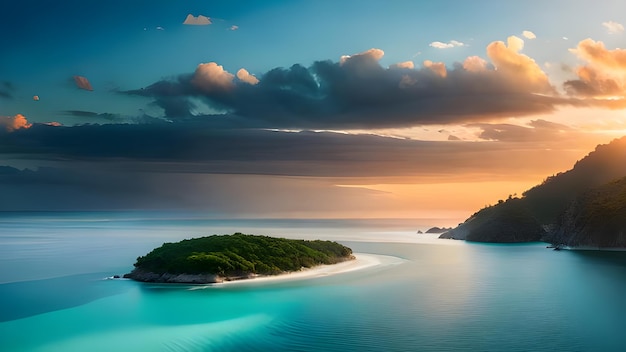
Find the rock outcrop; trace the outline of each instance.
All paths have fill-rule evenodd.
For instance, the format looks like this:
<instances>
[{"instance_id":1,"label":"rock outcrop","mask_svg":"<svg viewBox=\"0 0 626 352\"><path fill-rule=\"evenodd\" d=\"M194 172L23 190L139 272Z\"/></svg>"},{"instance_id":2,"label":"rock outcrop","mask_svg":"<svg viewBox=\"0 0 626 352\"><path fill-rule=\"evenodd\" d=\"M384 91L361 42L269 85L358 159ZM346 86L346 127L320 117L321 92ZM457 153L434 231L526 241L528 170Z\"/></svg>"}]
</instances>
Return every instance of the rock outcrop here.
<instances>
[{"instance_id":1,"label":"rock outcrop","mask_svg":"<svg viewBox=\"0 0 626 352\"><path fill-rule=\"evenodd\" d=\"M136 269L129 273L124 275L124 278L129 278L137 281L157 283L175 283L198 284L218 283L229 280L214 274L176 274L164 273L160 274Z\"/></svg>"}]
</instances>

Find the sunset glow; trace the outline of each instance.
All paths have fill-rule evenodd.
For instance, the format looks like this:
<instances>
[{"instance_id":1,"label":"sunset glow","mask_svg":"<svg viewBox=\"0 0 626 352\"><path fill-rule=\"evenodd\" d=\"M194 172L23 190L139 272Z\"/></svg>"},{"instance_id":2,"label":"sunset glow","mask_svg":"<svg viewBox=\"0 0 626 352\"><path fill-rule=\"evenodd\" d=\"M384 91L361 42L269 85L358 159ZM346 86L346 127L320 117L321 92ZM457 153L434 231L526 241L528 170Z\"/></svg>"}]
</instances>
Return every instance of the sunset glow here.
<instances>
[{"instance_id":1,"label":"sunset glow","mask_svg":"<svg viewBox=\"0 0 626 352\"><path fill-rule=\"evenodd\" d=\"M560 2L493 3L489 1L474 4L445 1L427 6L422 2L402 1L393 6L381 1L343 3L338 10L325 1L267 5L261 2L242 7L231 4L151 3L140 1L127 6L119 2L41 12L21 3L10 4L0 27L16 36L4 36L0 41L8 54L0 57L0 186L4 195L0 210L147 209L192 209L227 217L305 217L464 218L480 208L513 194L519 194L551 175L568 169L597 146L626 134L626 52L624 42L625 5L607 1L590 13L584 3ZM64 41L32 40L34 28L44 29ZM67 16L83 10L98 16ZM313 18L311 13L324 13L324 22ZM551 23L536 18L554 18Z\"/></svg>"}]
</instances>

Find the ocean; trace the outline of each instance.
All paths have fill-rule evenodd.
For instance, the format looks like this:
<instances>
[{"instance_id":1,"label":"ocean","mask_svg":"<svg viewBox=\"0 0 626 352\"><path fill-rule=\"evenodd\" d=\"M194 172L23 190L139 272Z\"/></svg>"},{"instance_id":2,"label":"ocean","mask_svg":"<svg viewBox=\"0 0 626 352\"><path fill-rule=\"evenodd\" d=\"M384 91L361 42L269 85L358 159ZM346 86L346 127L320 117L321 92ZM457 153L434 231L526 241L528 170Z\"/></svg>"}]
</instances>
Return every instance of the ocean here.
<instances>
[{"instance_id":1,"label":"ocean","mask_svg":"<svg viewBox=\"0 0 626 352\"><path fill-rule=\"evenodd\" d=\"M470 243L437 239L435 235L416 234L417 228L442 225L429 220L208 219L198 214L122 212L92 213L5 213L0 215L0 351L446 351L623 351L626 347L626 334L622 333L626 322L626 252L552 251L543 243L504 245ZM336 240L357 252L381 256L381 264L366 269L309 279L228 285L158 285L106 278L131 271L135 258L166 242L207 235L239 232L295 238Z\"/></svg>"}]
</instances>

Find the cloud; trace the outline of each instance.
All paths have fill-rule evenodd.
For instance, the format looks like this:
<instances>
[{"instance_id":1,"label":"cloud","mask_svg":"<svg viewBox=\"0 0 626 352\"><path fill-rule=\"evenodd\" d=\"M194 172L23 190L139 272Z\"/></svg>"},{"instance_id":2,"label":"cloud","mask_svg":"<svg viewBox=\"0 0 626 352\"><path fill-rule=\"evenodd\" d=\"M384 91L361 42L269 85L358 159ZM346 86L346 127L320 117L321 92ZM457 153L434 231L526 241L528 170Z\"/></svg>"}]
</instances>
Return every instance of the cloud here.
<instances>
[{"instance_id":1,"label":"cloud","mask_svg":"<svg viewBox=\"0 0 626 352\"><path fill-rule=\"evenodd\" d=\"M536 35L533 32L525 30L522 33L523 36L528 39L533 40L531 39L536 39Z\"/></svg>"},{"instance_id":2,"label":"cloud","mask_svg":"<svg viewBox=\"0 0 626 352\"><path fill-rule=\"evenodd\" d=\"M241 81L247 83L251 85L254 85L259 83L259 81L256 77L252 75L246 70L242 68L236 73L237 78Z\"/></svg>"},{"instance_id":3,"label":"cloud","mask_svg":"<svg viewBox=\"0 0 626 352\"><path fill-rule=\"evenodd\" d=\"M93 91L92 85L91 84L87 78L82 76L73 76L74 81L76 85L78 88L90 91Z\"/></svg>"},{"instance_id":4,"label":"cloud","mask_svg":"<svg viewBox=\"0 0 626 352\"><path fill-rule=\"evenodd\" d=\"M547 76L533 59L523 54L519 53L524 47L524 42L521 38L514 36L510 36L506 43L499 41L489 44L487 48L487 53L496 69L504 75L508 77L513 81L517 80L520 86L527 85L526 89L532 91L539 93L554 93L554 89L550 84Z\"/></svg>"},{"instance_id":5,"label":"cloud","mask_svg":"<svg viewBox=\"0 0 626 352\"><path fill-rule=\"evenodd\" d=\"M576 68L576 73L578 79L565 82L564 86L569 93L573 95L582 97L605 98L620 98L622 101L626 96L626 49L618 49L608 50L605 46L603 42L597 42L591 39L585 39L578 44L576 49L570 50L582 60L586 61L585 65Z\"/></svg>"},{"instance_id":6,"label":"cloud","mask_svg":"<svg viewBox=\"0 0 626 352\"><path fill-rule=\"evenodd\" d=\"M506 142L520 142L537 143L562 141L566 139L573 141L582 137L580 133L565 125L539 119L531 121L528 126L524 126L509 124L474 124L473 127L478 127L483 131L479 133L479 138L487 140Z\"/></svg>"},{"instance_id":7,"label":"cloud","mask_svg":"<svg viewBox=\"0 0 626 352\"><path fill-rule=\"evenodd\" d=\"M447 75L447 70L445 64L442 62L433 62L429 60L425 60L423 63L424 67L428 68L429 69L436 74L444 79Z\"/></svg>"},{"instance_id":8,"label":"cloud","mask_svg":"<svg viewBox=\"0 0 626 352\"><path fill-rule=\"evenodd\" d=\"M414 69L414 65L413 61L404 61L406 62L402 62L390 65L390 68L395 69Z\"/></svg>"},{"instance_id":9,"label":"cloud","mask_svg":"<svg viewBox=\"0 0 626 352\"><path fill-rule=\"evenodd\" d=\"M352 55L343 55L337 63L330 60L314 62L309 68L296 64L288 68L275 68L257 77L259 83L252 85L242 79L247 76L241 70L238 80L217 63L200 64L194 74L183 74L175 78L157 82L145 88L123 93L153 97L156 105L164 108L167 118L197 115L189 99L200 99L207 105L256 127L304 129L327 129L346 128L361 129L409 126L457 122L473 122L498 118L550 112L558 105L572 102L559 96L549 82L547 76L531 58L519 52L523 47L523 39L510 37L507 44L495 42L488 46L487 51L491 63L479 57L471 57L450 67L440 62L425 61L421 68L411 68L407 63L401 70L396 64L386 68L379 63L385 52L376 48Z\"/></svg>"},{"instance_id":10,"label":"cloud","mask_svg":"<svg viewBox=\"0 0 626 352\"><path fill-rule=\"evenodd\" d=\"M618 34L624 32L624 27L622 24L612 21L606 21L608 22L603 22L602 25L606 28L608 33L611 34Z\"/></svg>"},{"instance_id":11,"label":"cloud","mask_svg":"<svg viewBox=\"0 0 626 352\"><path fill-rule=\"evenodd\" d=\"M183 118L190 117L194 116L193 112L197 107L195 103L188 99L183 97L177 97L164 97L155 101L154 105L162 108L166 116L170 117Z\"/></svg>"},{"instance_id":12,"label":"cloud","mask_svg":"<svg viewBox=\"0 0 626 352\"><path fill-rule=\"evenodd\" d=\"M0 116L0 128L3 128L7 132L12 132L19 129L29 128L33 125L27 121L26 117L20 114L18 114L12 117Z\"/></svg>"},{"instance_id":13,"label":"cloud","mask_svg":"<svg viewBox=\"0 0 626 352\"><path fill-rule=\"evenodd\" d=\"M199 15L196 17L189 13L183 23L185 25L208 25L212 24L210 18L202 15Z\"/></svg>"},{"instance_id":14,"label":"cloud","mask_svg":"<svg viewBox=\"0 0 626 352\"><path fill-rule=\"evenodd\" d=\"M561 149L572 150L580 147L584 141L580 135L559 125L538 121L527 127L501 124L486 124L476 125L483 130L482 138L500 142L530 141L522 148L518 145L494 144L490 142L432 142L367 135L355 135L325 132L287 132L240 128L222 126L216 121L186 121L167 123L86 125L58 128L37 124L18 133L9 133L0 138L0 159L8 153L20 154L29 159L104 164L111 170L116 166L121 170L137 172L243 174L325 177L438 177L446 174L452 179L458 170L467 171L457 176L464 179L469 174L515 175L520 168L537 171L554 166ZM566 164L559 167L570 167Z\"/></svg>"},{"instance_id":15,"label":"cloud","mask_svg":"<svg viewBox=\"0 0 626 352\"><path fill-rule=\"evenodd\" d=\"M18 114L12 117L0 116L0 136L4 132L10 133L18 130L22 130L21 131L30 129L36 126L50 126L57 127L63 125L60 123L55 121L51 122L37 123L34 124L29 122L26 117L21 114ZM8 135L4 135L5 140L11 137ZM2 144L0 142L0 150Z\"/></svg>"},{"instance_id":16,"label":"cloud","mask_svg":"<svg viewBox=\"0 0 626 352\"><path fill-rule=\"evenodd\" d=\"M363 52L353 55L347 55L341 56L340 60L340 64L342 65L349 61L354 62L378 62L384 55L384 50L373 48Z\"/></svg>"},{"instance_id":17,"label":"cloud","mask_svg":"<svg viewBox=\"0 0 626 352\"><path fill-rule=\"evenodd\" d=\"M238 30L239 28L240 27L236 25L232 25L229 29L229 30L234 31Z\"/></svg>"},{"instance_id":18,"label":"cloud","mask_svg":"<svg viewBox=\"0 0 626 352\"><path fill-rule=\"evenodd\" d=\"M121 115L112 113L99 113L90 111L76 110L65 110L60 112L62 114L68 116L86 118L102 119L110 121L114 121L118 120L118 121L122 119Z\"/></svg>"},{"instance_id":19,"label":"cloud","mask_svg":"<svg viewBox=\"0 0 626 352\"><path fill-rule=\"evenodd\" d=\"M488 68L488 62L483 59L477 56L471 56L467 58L463 62L462 66L466 71L473 72L483 72L487 70Z\"/></svg>"},{"instance_id":20,"label":"cloud","mask_svg":"<svg viewBox=\"0 0 626 352\"><path fill-rule=\"evenodd\" d=\"M214 62L199 64L192 78L191 83L206 93L218 92L231 89L234 86L233 81L234 75L228 72L221 66Z\"/></svg>"},{"instance_id":21,"label":"cloud","mask_svg":"<svg viewBox=\"0 0 626 352\"><path fill-rule=\"evenodd\" d=\"M446 49L456 47L465 46L465 44L461 42L454 40L452 40L446 43L437 41L433 42L432 42L428 45L430 46L437 49Z\"/></svg>"}]
</instances>

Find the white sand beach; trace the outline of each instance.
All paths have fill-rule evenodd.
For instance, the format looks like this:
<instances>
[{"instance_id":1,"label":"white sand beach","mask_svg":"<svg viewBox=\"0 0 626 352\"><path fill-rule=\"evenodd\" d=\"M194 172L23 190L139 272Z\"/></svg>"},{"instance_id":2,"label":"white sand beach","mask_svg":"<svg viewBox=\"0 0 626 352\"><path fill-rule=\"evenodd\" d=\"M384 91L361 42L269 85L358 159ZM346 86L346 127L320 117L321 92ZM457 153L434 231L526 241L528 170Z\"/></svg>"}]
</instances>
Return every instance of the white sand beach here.
<instances>
[{"instance_id":1,"label":"white sand beach","mask_svg":"<svg viewBox=\"0 0 626 352\"><path fill-rule=\"evenodd\" d=\"M311 268L306 268L301 271L270 276L259 276L254 278L248 279L229 281L224 281L223 283L211 284L206 286L190 288L197 289L226 285L259 284L272 282L293 280L308 279L340 274L374 267L384 265L394 265L399 264L405 260L395 257L382 255L359 253L354 253L355 259L331 265L322 265Z\"/></svg>"}]
</instances>

